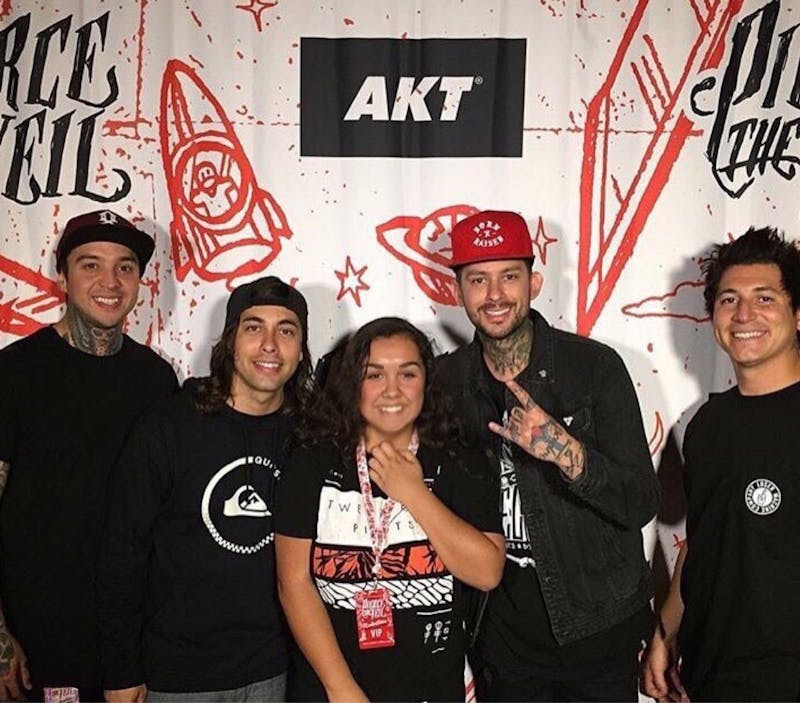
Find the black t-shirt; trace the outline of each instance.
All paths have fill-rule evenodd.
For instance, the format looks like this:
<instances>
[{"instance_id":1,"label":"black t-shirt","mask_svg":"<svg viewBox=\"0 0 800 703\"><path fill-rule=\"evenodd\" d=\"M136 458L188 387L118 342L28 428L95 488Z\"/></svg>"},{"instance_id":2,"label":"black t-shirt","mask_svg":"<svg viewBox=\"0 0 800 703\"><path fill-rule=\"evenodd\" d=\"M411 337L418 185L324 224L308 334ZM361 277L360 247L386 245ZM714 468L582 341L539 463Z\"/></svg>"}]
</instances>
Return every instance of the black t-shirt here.
<instances>
[{"instance_id":1,"label":"black t-shirt","mask_svg":"<svg viewBox=\"0 0 800 703\"><path fill-rule=\"evenodd\" d=\"M359 649L354 604L356 595L374 584L371 568L374 561L354 462L343 466L338 451L331 446L296 450L280 489L276 532L289 536L312 539L311 571L343 653L358 684L372 701L464 700L464 601L461 583L449 573L418 524L401 504L396 505L389 525L389 543L381 558L385 574L377 583L389 591L392 605L396 645L388 648L365 650ZM501 533L500 519L495 502L485 498L497 489L488 475L482 455L460 449L456 455L422 446L417 453L429 488L451 510L481 531ZM301 660L289 689L298 700L325 700L324 690L310 666ZM386 497L374 484L373 489L378 515Z\"/></svg>"},{"instance_id":2,"label":"black t-shirt","mask_svg":"<svg viewBox=\"0 0 800 703\"><path fill-rule=\"evenodd\" d=\"M277 595L274 553L274 520L276 484L285 464L287 439L294 425L292 416L281 411L262 416L245 415L227 406L210 415L196 409L192 391L185 389L145 415L132 430L117 467L99 575L99 599L106 689L121 689L145 682L150 690L173 692L217 691L237 688L281 674L287 667L287 634Z\"/></svg>"},{"instance_id":3,"label":"black t-shirt","mask_svg":"<svg viewBox=\"0 0 800 703\"><path fill-rule=\"evenodd\" d=\"M100 687L94 578L99 541L106 511L106 482L131 424L147 407L176 390L177 382L172 368L154 352L125 336L121 350L112 356L92 356L70 346L50 326L0 351L0 459L10 463L8 482L0 503L0 598L10 629L26 651L34 681L39 685Z\"/></svg>"},{"instance_id":4,"label":"black t-shirt","mask_svg":"<svg viewBox=\"0 0 800 703\"><path fill-rule=\"evenodd\" d=\"M693 699L718 699L735 694L736 700L797 700L800 693L800 639L796 633L800 619L800 387L800 382L772 394L743 397L736 388L710 398L689 424L684 442L688 550L683 569L681 589L685 610L679 635L683 660L681 678ZM731 690L730 681L739 681Z\"/></svg>"},{"instance_id":5,"label":"black t-shirt","mask_svg":"<svg viewBox=\"0 0 800 703\"><path fill-rule=\"evenodd\" d=\"M560 645L553 635L530 545L530 540L520 501L512 452L507 440L498 438L500 464L499 468L503 526L507 553L503 578L500 585L490 594L480 628L477 649L479 660L489 665L494 676L509 680L537 677L563 679L582 678L600 673L611 663L616 667L626 659L634 663L633 653L639 650L641 639L652 621L650 609L646 608L612 627L576 642ZM492 375L484 361L482 367L497 412L496 421L502 425L506 415L507 391L505 384Z\"/></svg>"}]
</instances>

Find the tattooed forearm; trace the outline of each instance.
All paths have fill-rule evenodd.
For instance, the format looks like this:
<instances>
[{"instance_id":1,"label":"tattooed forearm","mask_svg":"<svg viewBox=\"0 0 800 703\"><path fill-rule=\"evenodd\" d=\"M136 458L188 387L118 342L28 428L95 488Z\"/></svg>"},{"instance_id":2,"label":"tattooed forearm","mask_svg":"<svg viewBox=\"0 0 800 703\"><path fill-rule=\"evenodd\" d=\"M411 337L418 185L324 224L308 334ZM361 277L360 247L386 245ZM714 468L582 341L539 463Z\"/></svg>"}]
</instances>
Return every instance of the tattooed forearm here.
<instances>
[{"instance_id":1,"label":"tattooed forearm","mask_svg":"<svg viewBox=\"0 0 800 703\"><path fill-rule=\"evenodd\" d=\"M7 629L5 619L0 606L0 677L4 675L9 671L14 652L13 641ZM0 498L5 488L9 471L9 463L4 461L0 461Z\"/></svg>"},{"instance_id":2,"label":"tattooed forearm","mask_svg":"<svg viewBox=\"0 0 800 703\"><path fill-rule=\"evenodd\" d=\"M112 355L118 352L122 345L122 336L121 325L113 328L104 328L96 326L89 320L73 305L68 305L64 321L64 325L59 331L72 346L87 353L98 356Z\"/></svg>"},{"instance_id":3,"label":"tattooed forearm","mask_svg":"<svg viewBox=\"0 0 800 703\"><path fill-rule=\"evenodd\" d=\"M583 445L570 436L570 440L557 458L556 463L567 478L574 480L583 472L585 461L585 454Z\"/></svg>"},{"instance_id":4,"label":"tattooed forearm","mask_svg":"<svg viewBox=\"0 0 800 703\"><path fill-rule=\"evenodd\" d=\"M528 365L533 336L533 326L529 318L521 326L505 339L492 339L479 332L485 357L490 369L496 377L504 379L514 378Z\"/></svg>"},{"instance_id":5,"label":"tattooed forearm","mask_svg":"<svg viewBox=\"0 0 800 703\"><path fill-rule=\"evenodd\" d=\"M0 608L0 677L4 676L10 670L12 661L14 654L14 643L12 638L7 629L4 617Z\"/></svg>"},{"instance_id":6,"label":"tattooed forearm","mask_svg":"<svg viewBox=\"0 0 800 703\"><path fill-rule=\"evenodd\" d=\"M0 461L0 496L1 498L4 491L8 476L9 470L9 463L4 461Z\"/></svg>"}]
</instances>

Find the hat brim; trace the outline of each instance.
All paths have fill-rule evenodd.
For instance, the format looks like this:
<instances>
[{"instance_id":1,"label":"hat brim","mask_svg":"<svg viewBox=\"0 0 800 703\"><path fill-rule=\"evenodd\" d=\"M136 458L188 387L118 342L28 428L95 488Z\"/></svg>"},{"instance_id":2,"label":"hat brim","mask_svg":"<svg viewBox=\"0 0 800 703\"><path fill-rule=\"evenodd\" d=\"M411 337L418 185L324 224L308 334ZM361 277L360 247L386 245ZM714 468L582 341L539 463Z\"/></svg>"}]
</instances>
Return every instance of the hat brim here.
<instances>
[{"instance_id":1,"label":"hat brim","mask_svg":"<svg viewBox=\"0 0 800 703\"><path fill-rule=\"evenodd\" d=\"M498 254L487 253L486 255L477 257L470 257L466 260L455 262L451 261L448 265L451 269L455 271L468 265L476 263L482 263L494 261L509 261L520 260L527 261L532 264L535 260L535 255L532 253L523 255L519 254L497 255Z\"/></svg>"}]
</instances>

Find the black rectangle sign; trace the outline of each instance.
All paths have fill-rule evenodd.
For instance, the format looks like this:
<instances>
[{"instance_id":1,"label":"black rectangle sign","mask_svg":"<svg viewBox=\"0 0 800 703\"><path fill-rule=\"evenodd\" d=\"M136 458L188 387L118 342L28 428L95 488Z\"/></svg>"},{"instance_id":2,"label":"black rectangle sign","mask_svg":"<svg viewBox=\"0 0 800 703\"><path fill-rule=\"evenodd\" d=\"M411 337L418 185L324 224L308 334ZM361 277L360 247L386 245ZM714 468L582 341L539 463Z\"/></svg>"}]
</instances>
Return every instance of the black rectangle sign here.
<instances>
[{"instance_id":1,"label":"black rectangle sign","mask_svg":"<svg viewBox=\"0 0 800 703\"><path fill-rule=\"evenodd\" d=\"M301 156L416 157L521 157L522 149L526 39L337 39L301 38Z\"/></svg>"}]
</instances>

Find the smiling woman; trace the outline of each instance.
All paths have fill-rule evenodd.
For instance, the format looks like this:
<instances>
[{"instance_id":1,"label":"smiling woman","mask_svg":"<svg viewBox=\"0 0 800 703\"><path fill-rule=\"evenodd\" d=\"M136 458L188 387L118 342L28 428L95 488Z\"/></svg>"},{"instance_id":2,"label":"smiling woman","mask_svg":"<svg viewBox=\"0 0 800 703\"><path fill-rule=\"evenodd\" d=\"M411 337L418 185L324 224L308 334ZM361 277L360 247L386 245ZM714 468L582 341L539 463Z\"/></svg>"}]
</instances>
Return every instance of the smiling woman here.
<instances>
[{"instance_id":1,"label":"smiling woman","mask_svg":"<svg viewBox=\"0 0 800 703\"><path fill-rule=\"evenodd\" d=\"M302 654L289 681L290 700L464 700L465 610L463 583L487 591L499 583L504 561L504 541L501 535L498 491L481 454L464 449L456 440L452 420L437 389L430 340L412 324L397 318L381 318L362 327L347 344L316 413L307 421L306 436L322 438L294 453L283 484L276 520L279 590L283 607Z\"/></svg>"}]
</instances>

